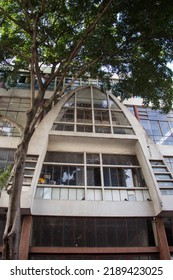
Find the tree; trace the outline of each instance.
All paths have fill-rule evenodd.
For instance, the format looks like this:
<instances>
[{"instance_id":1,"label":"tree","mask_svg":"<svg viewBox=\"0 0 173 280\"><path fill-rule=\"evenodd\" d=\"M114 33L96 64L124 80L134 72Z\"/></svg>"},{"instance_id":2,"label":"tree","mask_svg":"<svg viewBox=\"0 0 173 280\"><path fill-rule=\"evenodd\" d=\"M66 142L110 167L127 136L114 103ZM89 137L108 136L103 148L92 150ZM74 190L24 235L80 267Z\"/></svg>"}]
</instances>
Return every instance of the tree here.
<instances>
[{"instance_id":1,"label":"tree","mask_svg":"<svg viewBox=\"0 0 173 280\"><path fill-rule=\"evenodd\" d=\"M144 104L147 105L151 102L154 109L162 108L164 112L168 112L172 107L172 71L167 66L167 62L172 61L173 55L173 51L172 47L173 43L171 32L173 25L173 18L171 14L173 11L171 1L162 1L138 0L136 1L130 0L119 15L118 32L125 42L125 43L121 49L127 61L122 63L119 70L123 78L116 88L116 94L126 97L135 96L141 96L144 100ZM126 72L124 77L124 67Z\"/></svg>"},{"instance_id":2,"label":"tree","mask_svg":"<svg viewBox=\"0 0 173 280\"><path fill-rule=\"evenodd\" d=\"M48 112L63 96L67 88L61 88L64 76L70 75L74 77L68 86L69 88L79 76L86 75L96 76L105 81L103 87L109 86L109 76L116 72L120 78L119 84L113 88L114 93L119 95L123 98L136 95L144 97L146 103L151 101L156 108L162 105L163 109L168 110L172 107L172 73L165 65L173 59L172 48L172 36L171 32L173 23L172 17L173 13L172 1L167 1L166 8L163 0L146 1L142 0L132 1L114 0L56 0L52 1L46 0L7 0L1 0L0 5L0 40L2 52L1 57L1 65L11 65L15 71L20 68L29 70L31 78L31 103L25 126L20 128L21 138L15 154L13 172L13 183L9 193L9 204L3 240L3 259L18 259L19 255L20 229L20 200L25 162L28 146L37 124L44 111ZM49 84L58 76L60 78L52 96L48 101L42 102ZM43 81L42 64L51 67L51 74ZM36 94L34 86L35 78L37 79L39 88Z\"/></svg>"}]
</instances>

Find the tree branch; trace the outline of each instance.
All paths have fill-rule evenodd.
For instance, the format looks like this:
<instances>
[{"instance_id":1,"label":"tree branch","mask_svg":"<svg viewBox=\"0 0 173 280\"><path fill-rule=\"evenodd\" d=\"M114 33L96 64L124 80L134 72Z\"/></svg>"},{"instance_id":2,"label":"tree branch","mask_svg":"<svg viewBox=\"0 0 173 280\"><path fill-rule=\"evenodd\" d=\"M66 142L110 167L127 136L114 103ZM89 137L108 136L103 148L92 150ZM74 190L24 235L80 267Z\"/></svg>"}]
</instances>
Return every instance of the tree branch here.
<instances>
[{"instance_id":1,"label":"tree branch","mask_svg":"<svg viewBox=\"0 0 173 280\"><path fill-rule=\"evenodd\" d=\"M93 31L97 24L101 19L102 17L109 7L113 0L109 0L107 4L103 7L101 12L99 13L94 22L90 25L89 26L85 31L83 35L80 40L79 40L77 44L70 55L67 62L67 66L65 67L68 67L71 61L74 57L85 40L89 34Z\"/></svg>"},{"instance_id":2,"label":"tree branch","mask_svg":"<svg viewBox=\"0 0 173 280\"><path fill-rule=\"evenodd\" d=\"M31 34L31 30L30 29L25 27L24 22L20 22L20 21L14 19L10 14L11 13L6 12L2 7L0 7L0 11L7 19L11 20L14 24L18 26L22 29L29 34Z\"/></svg>"},{"instance_id":3,"label":"tree branch","mask_svg":"<svg viewBox=\"0 0 173 280\"><path fill-rule=\"evenodd\" d=\"M60 80L57 86L55 94L56 93L57 93L62 82L65 77L66 76L69 69L70 64L73 58L74 58L81 46L88 36L94 29L105 13L109 7L113 0L109 0L103 7L101 11L97 16L93 23L86 29L83 35L75 47L69 55L69 58L67 60L66 65ZM105 2L107 2L106 0Z\"/></svg>"},{"instance_id":4,"label":"tree branch","mask_svg":"<svg viewBox=\"0 0 173 280\"><path fill-rule=\"evenodd\" d=\"M58 94L58 98L63 96L63 95L68 88L72 86L75 81L84 73L85 73L87 69L91 67L98 62L101 57L101 56L97 58L89 63L86 64L78 73L72 80L63 90L59 96Z\"/></svg>"},{"instance_id":5,"label":"tree branch","mask_svg":"<svg viewBox=\"0 0 173 280\"><path fill-rule=\"evenodd\" d=\"M30 62L29 58L27 58L26 54L24 54L22 50L19 49L19 46L16 46L18 49L15 50L14 48L10 48L10 47L4 44L5 45L1 45L1 48L3 48L7 50L12 54L18 56L19 55L25 60L23 61L28 61L28 65Z\"/></svg>"},{"instance_id":6,"label":"tree branch","mask_svg":"<svg viewBox=\"0 0 173 280\"><path fill-rule=\"evenodd\" d=\"M55 100L55 97L59 98L58 99L62 98L65 93L65 92L67 89L68 88L73 85L73 84L82 74L86 72L86 70L95 64L101 58L99 57L89 63L86 64L77 74L67 86L57 95L56 94L58 93L54 93L49 100L47 100L45 104L41 107L39 112L37 112L37 114L34 118L30 126L30 129L34 129L38 121L45 110L49 108L51 109L52 108L52 104Z\"/></svg>"},{"instance_id":7,"label":"tree branch","mask_svg":"<svg viewBox=\"0 0 173 280\"><path fill-rule=\"evenodd\" d=\"M22 136L24 129L22 125L15 121L10 118L11 117L3 116L0 112L0 118L4 121L16 127L18 130L20 134L20 136Z\"/></svg>"}]
</instances>

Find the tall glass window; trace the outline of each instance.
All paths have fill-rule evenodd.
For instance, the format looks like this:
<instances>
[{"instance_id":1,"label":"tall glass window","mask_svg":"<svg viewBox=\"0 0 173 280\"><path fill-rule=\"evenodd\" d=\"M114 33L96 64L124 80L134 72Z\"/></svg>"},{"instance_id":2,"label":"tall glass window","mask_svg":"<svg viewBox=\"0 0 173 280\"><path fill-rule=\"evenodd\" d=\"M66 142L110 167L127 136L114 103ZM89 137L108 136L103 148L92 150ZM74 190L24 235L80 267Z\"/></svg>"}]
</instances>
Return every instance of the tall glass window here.
<instances>
[{"instance_id":1,"label":"tall glass window","mask_svg":"<svg viewBox=\"0 0 173 280\"><path fill-rule=\"evenodd\" d=\"M13 120L21 124L22 125L24 125L26 121L26 112L29 108L30 104L30 99L26 98L16 98L10 97L12 98L6 97L0 97L0 111L4 117L8 117L8 118ZM0 119L0 135L5 136L10 136L17 137L19 136L19 132L17 128L16 128L12 125Z\"/></svg>"},{"instance_id":2,"label":"tall glass window","mask_svg":"<svg viewBox=\"0 0 173 280\"><path fill-rule=\"evenodd\" d=\"M14 156L15 150L11 149L12 150L8 149L0 149L0 172L5 170L8 166L12 166L14 162Z\"/></svg>"},{"instance_id":3,"label":"tall glass window","mask_svg":"<svg viewBox=\"0 0 173 280\"><path fill-rule=\"evenodd\" d=\"M170 168L173 173L173 157L164 157L166 162Z\"/></svg>"},{"instance_id":4,"label":"tall glass window","mask_svg":"<svg viewBox=\"0 0 173 280\"><path fill-rule=\"evenodd\" d=\"M65 103L56 119L55 120L51 130L66 131L74 131L78 132L110 134L110 133L117 134L134 134L133 130L129 122L122 111L116 103L110 97L110 96L102 92L98 88L89 86L78 91Z\"/></svg>"},{"instance_id":5,"label":"tall glass window","mask_svg":"<svg viewBox=\"0 0 173 280\"><path fill-rule=\"evenodd\" d=\"M33 226L32 235L31 246L45 246L49 247L53 246L62 247L132 247L141 246L139 247L155 246L155 242L152 227L152 219L148 218L89 218L85 217L81 218L65 217L33 217Z\"/></svg>"},{"instance_id":6,"label":"tall glass window","mask_svg":"<svg viewBox=\"0 0 173 280\"><path fill-rule=\"evenodd\" d=\"M168 242L169 247L170 246L173 246L173 218L171 217L166 217L168 218L164 218L164 222L166 234Z\"/></svg>"},{"instance_id":7,"label":"tall glass window","mask_svg":"<svg viewBox=\"0 0 173 280\"><path fill-rule=\"evenodd\" d=\"M132 155L103 154L95 153L87 153L84 157L84 153L52 152L47 152L39 180L39 184L44 184L73 186L84 186L86 180L86 186L123 187L131 188L138 187L146 187L145 182L136 156ZM102 179L102 173L103 175L103 182Z\"/></svg>"},{"instance_id":8,"label":"tall glass window","mask_svg":"<svg viewBox=\"0 0 173 280\"><path fill-rule=\"evenodd\" d=\"M140 121L142 125L151 138L153 139L156 144L163 145L173 145L173 115L171 110L167 115L162 113L158 110L153 110L149 108L144 108L138 107L138 112L140 119Z\"/></svg>"},{"instance_id":9,"label":"tall glass window","mask_svg":"<svg viewBox=\"0 0 173 280\"><path fill-rule=\"evenodd\" d=\"M104 186L121 187L131 187L129 188L137 187L145 187L145 183L144 180L141 175L141 171L137 168L119 168L107 167L103 167L104 182Z\"/></svg>"}]
</instances>

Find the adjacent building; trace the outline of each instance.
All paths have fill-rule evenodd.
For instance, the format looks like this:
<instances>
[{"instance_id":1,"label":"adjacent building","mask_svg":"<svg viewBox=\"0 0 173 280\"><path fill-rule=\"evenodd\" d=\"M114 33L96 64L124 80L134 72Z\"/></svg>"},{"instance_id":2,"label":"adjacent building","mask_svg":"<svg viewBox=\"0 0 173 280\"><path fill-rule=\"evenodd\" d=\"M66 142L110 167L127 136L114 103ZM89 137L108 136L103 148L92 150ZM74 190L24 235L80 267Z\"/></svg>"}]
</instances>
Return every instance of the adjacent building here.
<instances>
[{"instance_id":1,"label":"adjacent building","mask_svg":"<svg viewBox=\"0 0 173 280\"><path fill-rule=\"evenodd\" d=\"M142 260L171 259L173 252L173 111L166 115L143 106L140 98L126 100L122 103L109 92L102 92L98 80L87 79L84 82L81 78L38 124L29 146L25 169L21 201L22 215L22 228L20 252L20 259L125 259L130 260L137 259ZM17 86L8 90L0 88L0 111L4 116L8 116L23 124L25 120L25 113L29 107L29 86L26 73L19 77ZM12 164L15 150L19 141L19 133L17 129L5 121L0 120L0 170L5 170L7 166ZM0 200L0 245L2 245L2 237L8 203L8 195L2 189ZM54 84L52 84L46 94L46 99L50 98ZM64 84L68 83L70 78L65 78Z\"/></svg>"}]
</instances>

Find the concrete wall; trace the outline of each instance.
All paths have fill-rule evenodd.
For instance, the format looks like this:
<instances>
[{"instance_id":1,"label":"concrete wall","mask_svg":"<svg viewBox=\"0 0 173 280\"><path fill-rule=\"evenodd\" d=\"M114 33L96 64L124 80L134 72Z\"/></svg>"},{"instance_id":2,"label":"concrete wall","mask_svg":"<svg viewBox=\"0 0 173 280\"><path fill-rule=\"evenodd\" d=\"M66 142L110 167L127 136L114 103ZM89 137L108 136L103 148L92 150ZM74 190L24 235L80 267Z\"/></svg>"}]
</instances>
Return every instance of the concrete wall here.
<instances>
[{"instance_id":1,"label":"concrete wall","mask_svg":"<svg viewBox=\"0 0 173 280\"><path fill-rule=\"evenodd\" d=\"M103 216L153 216L157 215L168 208L173 210L173 203L171 209L171 198L169 197L168 205L167 207L166 197L162 198L149 162L150 159L162 159L163 147L158 149L151 139L147 135L142 127L130 111L113 96L111 96L117 103L131 123L136 135L117 135L105 134L105 135L81 133L51 131L52 124L61 108L66 101L73 93L67 95L59 102L53 108L41 122L38 126L31 140L28 151L28 154L38 155L38 159L31 187L24 187L22 193L21 205L23 209L30 208L32 214L49 215L70 215ZM144 202L130 201L90 201L40 200L34 198L38 180L44 158L47 150L52 151L70 151L107 153L128 154L136 154L140 163L147 184L151 199L151 201L142 201ZM0 147L16 148L19 140L18 138L0 137ZM0 202L1 207L8 207L8 196L2 191ZM7 92L8 96L11 94L21 97L21 91L19 95L18 90L11 90ZM28 95L28 91L22 91L22 97ZM141 99L135 102L140 103ZM51 93L46 94L51 96ZM167 154L169 151L167 147Z\"/></svg>"}]
</instances>

